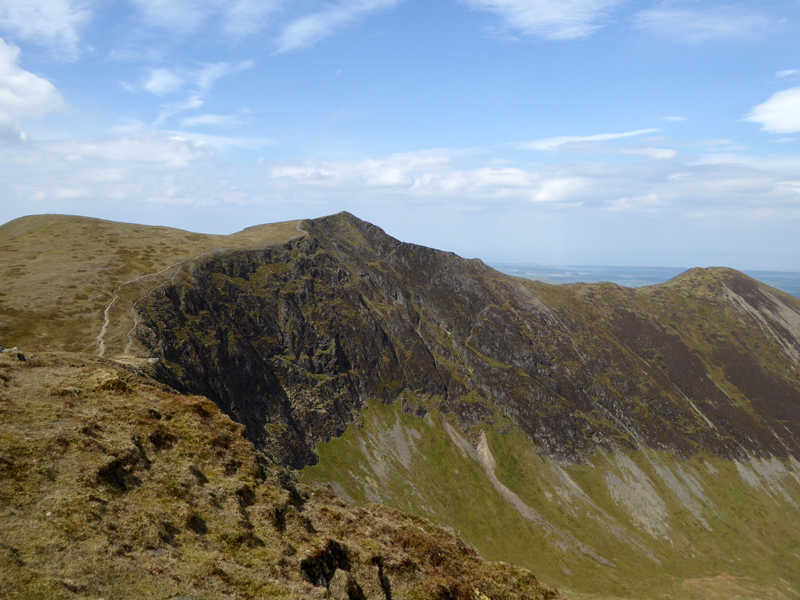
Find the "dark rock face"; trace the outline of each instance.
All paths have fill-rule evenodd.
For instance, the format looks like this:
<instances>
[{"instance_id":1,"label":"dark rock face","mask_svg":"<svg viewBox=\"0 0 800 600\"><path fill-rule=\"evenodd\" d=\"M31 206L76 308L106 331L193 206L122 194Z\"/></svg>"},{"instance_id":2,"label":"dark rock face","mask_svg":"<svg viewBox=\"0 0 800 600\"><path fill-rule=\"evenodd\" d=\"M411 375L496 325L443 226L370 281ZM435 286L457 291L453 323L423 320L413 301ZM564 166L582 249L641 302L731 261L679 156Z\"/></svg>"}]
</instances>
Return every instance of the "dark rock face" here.
<instances>
[{"instance_id":1,"label":"dark rock face","mask_svg":"<svg viewBox=\"0 0 800 600\"><path fill-rule=\"evenodd\" d=\"M140 303L144 343L159 358L158 377L178 389L207 396L245 427L252 442L280 463L297 468L316 462L315 444L341 434L349 423L356 422L367 398L404 402L404 409L422 414L431 408L456 415L463 431L508 415L528 436L539 451L565 460L579 460L598 445L607 449L645 445L685 455L703 450L729 457L800 454L800 303L731 270L692 271L666 284L634 291L608 284L553 287L503 276L479 261L397 241L374 226L344 214L303 223L308 235L283 246L251 251L220 251Z\"/></svg>"}]
</instances>

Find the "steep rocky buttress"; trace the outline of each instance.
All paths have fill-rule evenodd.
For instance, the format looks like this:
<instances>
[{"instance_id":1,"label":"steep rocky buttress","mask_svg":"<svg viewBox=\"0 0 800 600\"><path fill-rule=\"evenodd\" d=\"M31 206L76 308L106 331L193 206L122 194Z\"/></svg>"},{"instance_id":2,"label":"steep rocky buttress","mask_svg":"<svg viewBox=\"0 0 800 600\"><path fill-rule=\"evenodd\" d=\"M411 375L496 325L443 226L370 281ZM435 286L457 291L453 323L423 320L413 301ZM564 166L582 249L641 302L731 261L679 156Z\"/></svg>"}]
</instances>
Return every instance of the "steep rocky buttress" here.
<instances>
[{"instance_id":1,"label":"steep rocky buttress","mask_svg":"<svg viewBox=\"0 0 800 600\"><path fill-rule=\"evenodd\" d=\"M180 390L207 396L247 429L248 439L278 462L298 468L316 462L315 445L341 434L359 415L369 397L389 403L400 397L406 411L421 415L431 408L456 416L459 427L476 443L480 424L493 424L504 414L527 435L541 454L575 462L598 449L650 447L688 456L703 450L727 458L800 455L800 301L727 269L693 270L661 286L632 290L610 284L553 286L506 277L476 260L397 241L376 227L344 213L303 223L307 236L266 249L222 252L202 260L140 303L141 340L159 360L159 378Z\"/></svg>"}]
</instances>

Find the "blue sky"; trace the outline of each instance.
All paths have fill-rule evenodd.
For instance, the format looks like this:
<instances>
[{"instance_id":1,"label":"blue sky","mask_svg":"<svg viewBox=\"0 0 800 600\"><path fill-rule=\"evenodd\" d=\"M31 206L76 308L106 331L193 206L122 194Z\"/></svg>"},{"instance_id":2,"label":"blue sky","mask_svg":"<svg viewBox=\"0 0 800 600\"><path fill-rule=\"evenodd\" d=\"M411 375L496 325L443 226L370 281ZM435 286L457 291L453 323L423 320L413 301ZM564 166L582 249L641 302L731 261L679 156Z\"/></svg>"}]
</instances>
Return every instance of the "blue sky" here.
<instances>
[{"instance_id":1,"label":"blue sky","mask_svg":"<svg viewBox=\"0 0 800 600\"><path fill-rule=\"evenodd\" d=\"M288 0L0 0L0 223L28 214L60 213L169 226L210 233L230 233L258 223L319 216L347 210L402 239L492 261L657 266L730 266L739 269L800 270L800 1L792 0L737 2L585 0L344 0L292 2Z\"/></svg>"}]
</instances>

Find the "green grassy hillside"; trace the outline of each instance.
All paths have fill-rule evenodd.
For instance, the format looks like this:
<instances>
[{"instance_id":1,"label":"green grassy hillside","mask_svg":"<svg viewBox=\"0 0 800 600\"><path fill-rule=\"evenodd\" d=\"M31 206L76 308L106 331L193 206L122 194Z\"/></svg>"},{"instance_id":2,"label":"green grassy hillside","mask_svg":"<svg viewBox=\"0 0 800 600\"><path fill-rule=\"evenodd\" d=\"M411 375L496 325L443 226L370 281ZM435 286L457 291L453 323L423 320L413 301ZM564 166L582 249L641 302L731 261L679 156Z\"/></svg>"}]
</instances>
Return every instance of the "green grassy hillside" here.
<instances>
[{"instance_id":1,"label":"green grassy hillside","mask_svg":"<svg viewBox=\"0 0 800 600\"><path fill-rule=\"evenodd\" d=\"M709 598L786 598L800 598L800 537L794 523L800 522L800 463L770 459L739 463L708 455L697 455L688 460L643 448L636 452L597 453L586 464L568 464L535 454L528 440L507 419L483 431L495 461L496 478L532 510L524 515L491 483L473 445L436 412L420 418L402 412L397 404L389 406L374 401L362 414L362 422L350 426L344 436L318 446L320 462L301 471L302 482L332 485L342 498L359 505L379 502L428 519L455 532L488 559L511 562L534 570L542 579L565 590L573 598Z\"/></svg>"},{"instance_id":2,"label":"green grassy hillside","mask_svg":"<svg viewBox=\"0 0 800 600\"><path fill-rule=\"evenodd\" d=\"M3 284L0 294L0 344L38 350L59 350L117 356L123 354L136 354L128 343L137 344L136 340L127 337L135 322L131 309L136 301L170 279L182 267L209 252L229 248L255 248L285 241L304 234L298 229L299 221L257 226L229 236L206 235L162 227L154 227L59 215L41 215L19 218L0 227L0 278ZM105 322L104 313L110 304L109 322L102 338L98 339Z\"/></svg>"},{"instance_id":3,"label":"green grassy hillside","mask_svg":"<svg viewBox=\"0 0 800 600\"><path fill-rule=\"evenodd\" d=\"M73 350L103 366L154 378L174 399L204 397L227 419L240 424L242 450L280 474L300 469L303 482L329 485L346 504L336 504L340 522L355 523L365 512L383 519L378 503L425 518L461 536L482 558L520 564L579 598L800 598L800 393L800 301L730 269L693 269L662 285L633 290L610 284L554 286L505 276L477 261L395 240L376 227L343 213L320 219L255 227L231 236L213 236L70 217L30 217L0 227L0 346L19 346L22 352ZM104 402L124 416L126 437L100 443L113 481L125 483L132 473L147 491L141 502L165 503L165 512L187 510L162 498L164 483L141 465L200 459L214 443L206 429L170 431L190 454L162 454L155 431L130 408L150 401L147 394L109 398L80 377L62 388L93 399L81 414L104 410ZM226 538L195 537L167 518L176 540L194 552L221 552ZM208 511L231 536L221 490L218 507L205 493L189 496L191 511ZM100 458L82 451L94 445L74 432L64 434L73 462L63 473ZM223 572L260 568L260 551L247 548ZM417 547L435 568L439 556L424 543L391 535L380 543ZM196 466L207 480L223 486L225 468L212 461ZM31 419L16 430L6 464L16 464ZM346 542L362 565L370 561L368 538ZM345 531L323 522L295 535L319 542L319 532ZM42 484L55 494L62 484L78 497L87 492L58 477ZM24 502L4 516L21 537ZM272 552L282 543L265 524L257 535ZM138 549L134 523L126 521L119 538ZM440 597L470 574L456 568ZM145 518L140 505L123 503L118 510ZM266 565L303 562L265 554ZM454 596L479 600L484 597L462 586ZM307 549L336 563L337 550ZM50 411L73 392L55 390ZM40 449L56 455L49 430L37 433L50 441ZM3 559L12 566L22 541ZM23 402L11 399L9 421ZM49 572L48 559L41 559L37 573ZM512 585L488 596L503 599ZM64 364L55 378L70 380ZM177 574L178 564L157 567ZM42 423L65 420L52 413Z\"/></svg>"}]
</instances>

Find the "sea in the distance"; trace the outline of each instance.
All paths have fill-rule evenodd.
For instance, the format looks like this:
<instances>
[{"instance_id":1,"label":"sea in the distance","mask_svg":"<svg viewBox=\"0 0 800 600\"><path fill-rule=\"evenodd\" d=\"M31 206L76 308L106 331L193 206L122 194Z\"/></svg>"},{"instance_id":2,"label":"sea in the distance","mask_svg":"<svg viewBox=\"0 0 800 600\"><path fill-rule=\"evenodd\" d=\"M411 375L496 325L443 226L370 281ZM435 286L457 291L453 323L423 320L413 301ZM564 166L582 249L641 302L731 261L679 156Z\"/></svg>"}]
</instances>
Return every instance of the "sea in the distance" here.
<instances>
[{"instance_id":1,"label":"sea in the distance","mask_svg":"<svg viewBox=\"0 0 800 600\"><path fill-rule=\"evenodd\" d=\"M558 266L531 264L495 263L490 265L498 271L514 276L541 281L553 284L611 282L620 285L634 288L662 283L688 270L684 268L656 267L624 267L593 265L580 265ZM800 298L800 272L762 271L742 271L751 277L794 296Z\"/></svg>"}]
</instances>

